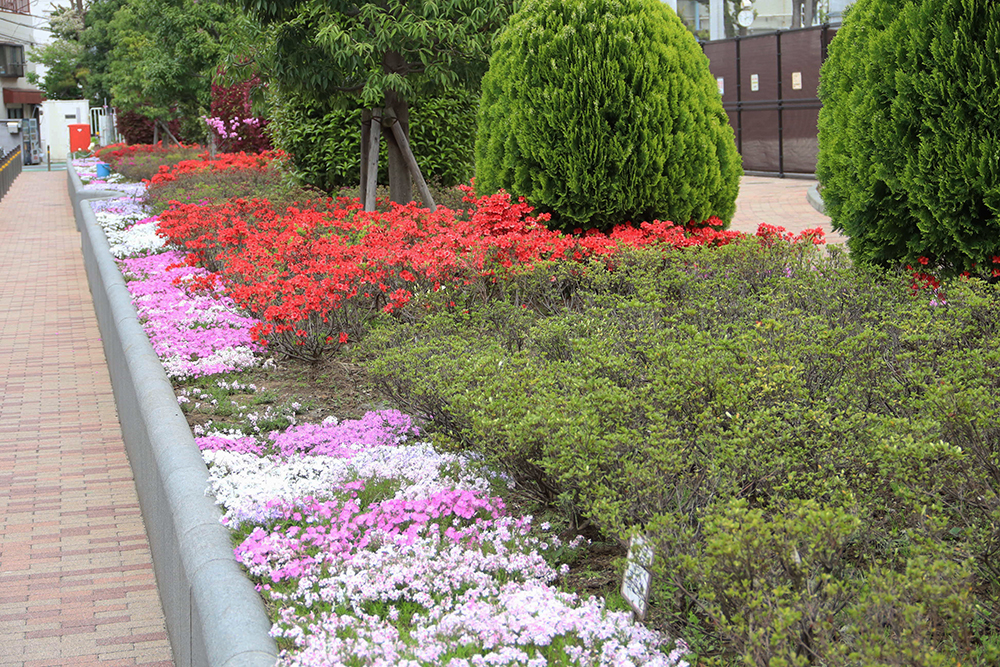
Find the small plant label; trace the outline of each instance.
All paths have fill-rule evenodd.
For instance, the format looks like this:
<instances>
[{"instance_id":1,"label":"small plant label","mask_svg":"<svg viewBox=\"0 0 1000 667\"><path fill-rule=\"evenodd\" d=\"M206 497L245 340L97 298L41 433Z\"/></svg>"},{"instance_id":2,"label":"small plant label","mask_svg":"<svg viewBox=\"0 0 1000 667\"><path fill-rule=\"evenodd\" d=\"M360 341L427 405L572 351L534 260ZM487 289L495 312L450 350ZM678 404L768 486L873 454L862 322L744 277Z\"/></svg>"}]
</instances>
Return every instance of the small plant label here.
<instances>
[{"instance_id":1,"label":"small plant label","mask_svg":"<svg viewBox=\"0 0 1000 667\"><path fill-rule=\"evenodd\" d=\"M627 564L623 577L621 593L639 620L644 620L647 609L652 577L651 569L655 555L652 547L645 537L635 536L631 539L627 559Z\"/></svg>"}]
</instances>

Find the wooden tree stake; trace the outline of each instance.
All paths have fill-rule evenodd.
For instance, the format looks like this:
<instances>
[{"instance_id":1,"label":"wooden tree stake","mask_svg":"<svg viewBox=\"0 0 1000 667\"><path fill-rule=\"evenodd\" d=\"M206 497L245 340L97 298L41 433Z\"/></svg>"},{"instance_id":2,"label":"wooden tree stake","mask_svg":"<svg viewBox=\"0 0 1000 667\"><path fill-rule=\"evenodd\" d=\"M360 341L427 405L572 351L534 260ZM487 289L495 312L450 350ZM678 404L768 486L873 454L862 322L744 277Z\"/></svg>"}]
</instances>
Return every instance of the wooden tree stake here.
<instances>
[{"instance_id":1,"label":"wooden tree stake","mask_svg":"<svg viewBox=\"0 0 1000 667\"><path fill-rule=\"evenodd\" d=\"M367 200L368 168L368 162L370 138L370 123L372 114L370 109L365 109L362 111L361 124L361 153L360 176L360 201L364 204Z\"/></svg>"},{"instance_id":2,"label":"wooden tree stake","mask_svg":"<svg viewBox=\"0 0 1000 667\"><path fill-rule=\"evenodd\" d=\"M367 180L365 188L365 199L363 200L364 210L370 212L375 210L378 163L381 120L380 114L378 109L373 109L368 153Z\"/></svg>"},{"instance_id":3,"label":"wooden tree stake","mask_svg":"<svg viewBox=\"0 0 1000 667\"><path fill-rule=\"evenodd\" d=\"M391 126L392 131L398 145L403 155L404 161L420 193L424 203L432 212L436 211L436 206L429 189L424 179L410 147L408 141L402 128L398 122L393 122Z\"/></svg>"}]
</instances>

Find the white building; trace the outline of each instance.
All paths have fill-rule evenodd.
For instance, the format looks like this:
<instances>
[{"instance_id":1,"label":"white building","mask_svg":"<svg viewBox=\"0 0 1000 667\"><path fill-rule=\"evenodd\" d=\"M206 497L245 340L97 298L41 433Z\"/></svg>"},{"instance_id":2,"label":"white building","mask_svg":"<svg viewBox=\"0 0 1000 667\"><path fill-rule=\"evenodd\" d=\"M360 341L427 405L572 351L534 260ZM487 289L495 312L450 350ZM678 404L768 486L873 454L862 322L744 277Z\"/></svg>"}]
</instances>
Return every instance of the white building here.
<instances>
[{"instance_id":1,"label":"white building","mask_svg":"<svg viewBox=\"0 0 1000 667\"><path fill-rule=\"evenodd\" d=\"M7 119L15 119L36 117L36 113L42 101L42 91L27 82L25 75L29 72L35 72L35 66L27 61L27 53L33 47L48 40L48 36L40 28L48 21L41 15L33 15L30 0L0 0L0 90L2 90L3 104L0 115Z\"/></svg>"}]
</instances>

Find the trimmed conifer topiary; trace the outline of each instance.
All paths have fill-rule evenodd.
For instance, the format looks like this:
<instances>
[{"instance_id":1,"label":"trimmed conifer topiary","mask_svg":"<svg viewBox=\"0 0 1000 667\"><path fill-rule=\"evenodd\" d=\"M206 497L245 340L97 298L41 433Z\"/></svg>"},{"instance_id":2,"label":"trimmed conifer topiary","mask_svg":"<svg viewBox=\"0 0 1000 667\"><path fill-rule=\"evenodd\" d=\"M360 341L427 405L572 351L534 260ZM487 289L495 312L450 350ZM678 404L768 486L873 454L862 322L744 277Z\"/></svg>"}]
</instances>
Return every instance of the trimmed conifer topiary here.
<instances>
[{"instance_id":1,"label":"trimmed conifer topiary","mask_svg":"<svg viewBox=\"0 0 1000 667\"><path fill-rule=\"evenodd\" d=\"M834 227L847 233L853 258L881 265L920 264L939 274L970 272L987 276L1000 274L1000 219L1000 4L993 0L857 0L832 44L821 74L818 177L823 186L823 197Z\"/></svg>"},{"instance_id":2,"label":"trimmed conifer topiary","mask_svg":"<svg viewBox=\"0 0 1000 667\"><path fill-rule=\"evenodd\" d=\"M606 229L617 223L666 220L678 223L701 222L715 215L728 224L734 213L742 166L716 84L700 46L674 13L658 0L525 0L495 42L489 70L484 78L476 147L476 190L485 194L502 188L553 215L553 227Z\"/></svg>"}]
</instances>

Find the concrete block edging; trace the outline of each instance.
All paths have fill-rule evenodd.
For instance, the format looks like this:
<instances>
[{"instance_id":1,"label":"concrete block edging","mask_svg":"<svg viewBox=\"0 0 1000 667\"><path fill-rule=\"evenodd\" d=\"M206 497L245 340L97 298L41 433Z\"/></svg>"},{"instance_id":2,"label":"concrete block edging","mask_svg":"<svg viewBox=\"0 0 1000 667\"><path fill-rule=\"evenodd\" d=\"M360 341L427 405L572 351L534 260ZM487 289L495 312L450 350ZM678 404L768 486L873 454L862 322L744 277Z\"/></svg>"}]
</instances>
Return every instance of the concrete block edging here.
<instances>
[{"instance_id":1,"label":"concrete block edging","mask_svg":"<svg viewBox=\"0 0 1000 667\"><path fill-rule=\"evenodd\" d=\"M221 512L206 494L208 471L167 377L140 324L122 276L110 252L108 241L88 203L89 199L121 196L114 192L85 190L70 161L67 162L68 188L81 238L85 266L111 377L119 419L149 541L156 580L176 667L274 667L277 651L262 600L233 557L229 531L219 523Z\"/></svg>"}]
</instances>

